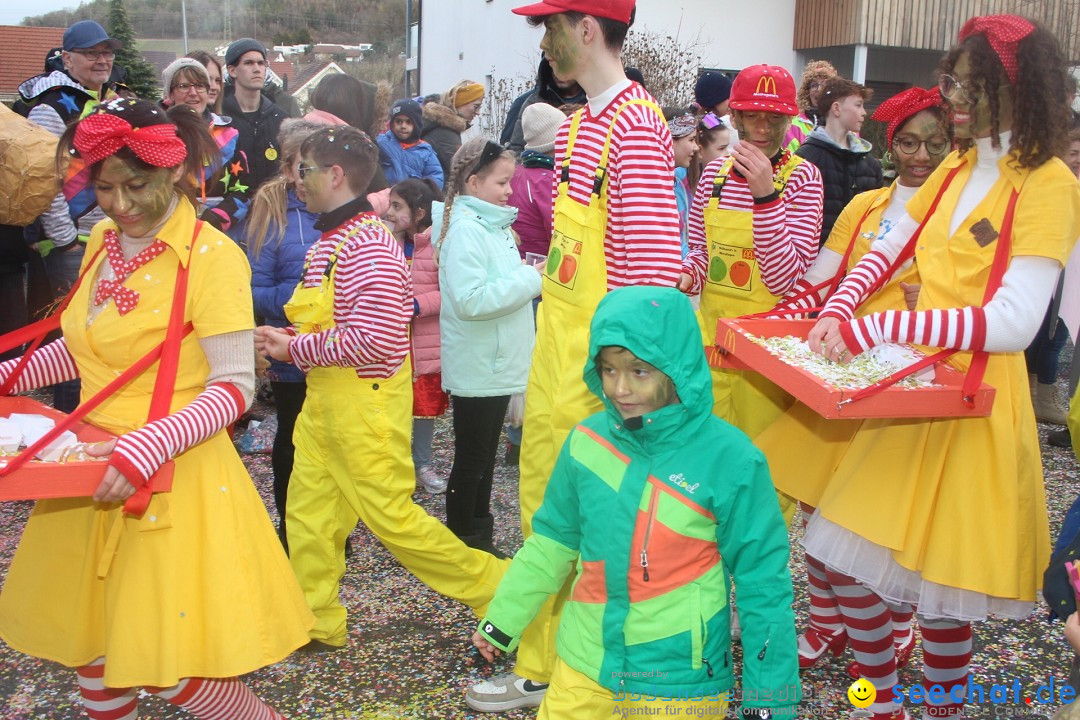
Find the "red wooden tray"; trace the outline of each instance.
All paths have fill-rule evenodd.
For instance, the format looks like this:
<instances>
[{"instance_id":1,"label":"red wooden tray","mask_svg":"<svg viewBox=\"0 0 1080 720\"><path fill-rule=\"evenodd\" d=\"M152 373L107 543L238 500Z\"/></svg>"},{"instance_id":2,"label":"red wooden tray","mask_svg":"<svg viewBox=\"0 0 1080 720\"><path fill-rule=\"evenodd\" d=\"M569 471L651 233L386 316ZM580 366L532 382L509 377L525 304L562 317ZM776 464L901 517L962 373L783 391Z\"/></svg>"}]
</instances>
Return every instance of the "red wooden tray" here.
<instances>
[{"instance_id":1,"label":"red wooden tray","mask_svg":"<svg viewBox=\"0 0 1080 720\"><path fill-rule=\"evenodd\" d=\"M972 408L963 402L961 389L966 375L941 361L935 365L935 385L921 388L890 387L874 395L852 402L844 402L859 390L835 388L810 372L788 364L748 337L796 336L805 339L817 320L723 318L718 321L717 340L719 367L757 371L826 419L965 417L989 416L996 390L983 382L975 394Z\"/></svg>"},{"instance_id":2,"label":"red wooden tray","mask_svg":"<svg viewBox=\"0 0 1080 720\"><path fill-rule=\"evenodd\" d=\"M33 460L9 475L0 477L0 500L29 500L72 497L88 497L92 495L101 481L108 466L107 461L57 463ZM26 396L0 396L0 417L8 417L13 413L25 413L38 414L53 418L58 423L65 417L63 413ZM85 422L79 422L71 429L82 442L97 442L116 437L111 433ZM153 492L167 492L171 490L173 477L173 464L170 460L160 468L150 481ZM14 456L0 457L0 468L4 467Z\"/></svg>"}]
</instances>

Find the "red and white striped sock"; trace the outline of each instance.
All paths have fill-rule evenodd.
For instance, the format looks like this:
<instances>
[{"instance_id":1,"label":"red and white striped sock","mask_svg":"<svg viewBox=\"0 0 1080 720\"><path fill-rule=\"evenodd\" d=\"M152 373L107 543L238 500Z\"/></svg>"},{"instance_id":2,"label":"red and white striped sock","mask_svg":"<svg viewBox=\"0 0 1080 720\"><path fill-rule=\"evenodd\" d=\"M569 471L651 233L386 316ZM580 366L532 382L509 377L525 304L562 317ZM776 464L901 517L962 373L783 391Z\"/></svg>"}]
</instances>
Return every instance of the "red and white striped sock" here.
<instances>
[{"instance_id":1,"label":"red and white striped sock","mask_svg":"<svg viewBox=\"0 0 1080 720\"><path fill-rule=\"evenodd\" d=\"M861 675L873 685L877 691L875 702L868 708L873 714L873 720L883 720L901 715L902 709L892 701L893 693L892 689L898 682L891 612L881 598L849 576L828 569L827 577L833 589L848 635L849 643L860 669Z\"/></svg>"},{"instance_id":2,"label":"red and white striped sock","mask_svg":"<svg viewBox=\"0 0 1080 720\"><path fill-rule=\"evenodd\" d=\"M805 558L810 600L808 631L799 636L799 649L804 654L810 656L820 653L821 645L826 639L834 636L845 628L836 597L828 581L826 568L818 561L807 555Z\"/></svg>"},{"instance_id":3,"label":"red and white striped sock","mask_svg":"<svg viewBox=\"0 0 1080 720\"><path fill-rule=\"evenodd\" d=\"M99 658L90 664L76 669L78 684L81 698L88 717L92 720L137 720L137 691L132 688L106 688L103 683L105 659Z\"/></svg>"},{"instance_id":4,"label":"red and white striped sock","mask_svg":"<svg viewBox=\"0 0 1080 720\"><path fill-rule=\"evenodd\" d=\"M915 612L912 605L905 603L890 603L886 603L891 611L892 619L894 644L899 646L906 642L908 638L913 631L911 623Z\"/></svg>"},{"instance_id":5,"label":"red and white striped sock","mask_svg":"<svg viewBox=\"0 0 1080 720\"><path fill-rule=\"evenodd\" d=\"M984 308L969 306L960 308L938 309L922 311L907 311L889 310L864 316L841 324L839 330L847 348L856 355L884 342L913 343L934 347L964 350L981 350L986 342L986 321Z\"/></svg>"},{"instance_id":6,"label":"red and white striped sock","mask_svg":"<svg viewBox=\"0 0 1080 720\"><path fill-rule=\"evenodd\" d=\"M30 358L23 372L14 385L11 392L20 393L74 379L79 377L76 365L66 346L66 341L62 338L39 348ZM0 362L0 382L5 380L18 363L19 357L11 360Z\"/></svg>"},{"instance_id":7,"label":"red and white striped sock","mask_svg":"<svg viewBox=\"0 0 1080 720\"><path fill-rule=\"evenodd\" d=\"M207 678L185 678L172 688L146 688L146 690L172 704L183 708L200 720L285 720L283 716L262 701L238 678L215 679Z\"/></svg>"},{"instance_id":8,"label":"red and white striped sock","mask_svg":"<svg viewBox=\"0 0 1080 720\"><path fill-rule=\"evenodd\" d=\"M920 617L918 621L922 638L924 665L924 687L929 688L935 685L942 686L947 697L953 687L966 688L972 654L972 632L970 623L940 619L931 620ZM927 703L926 717L963 717L963 689L956 692L961 702L950 701L937 705Z\"/></svg>"}]
</instances>

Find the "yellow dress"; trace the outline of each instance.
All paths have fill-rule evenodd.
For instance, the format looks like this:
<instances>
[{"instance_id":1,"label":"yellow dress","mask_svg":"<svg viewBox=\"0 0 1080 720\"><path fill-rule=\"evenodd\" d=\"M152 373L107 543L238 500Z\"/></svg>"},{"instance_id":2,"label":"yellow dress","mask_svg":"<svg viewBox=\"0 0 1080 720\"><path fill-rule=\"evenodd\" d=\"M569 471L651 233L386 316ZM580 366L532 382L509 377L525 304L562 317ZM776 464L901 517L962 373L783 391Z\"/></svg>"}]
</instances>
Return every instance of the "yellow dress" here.
<instances>
[{"instance_id":1,"label":"yellow dress","mask_svg":"<svg viewBox=\"0 0 1080 720\"><path fill-rule=\"evenodd\" d=\"M105 684L110 687L153 686L170 687L185 677L233 677L276 662L306 642L313 620L260 498L227 433L220 432L176 458L172 493L155 494L142 518L124 516L119 505L100 505L87 498L38 501L30 518L0 594L0 637L18 651L76 667L105 656ZM82 379L83 399L88 398L163 339L169 316L178 263L188 260L195 222L193 206L183 200L158 235L170 248L138 270L124 284L140 294L138 306L122 318L111 300L88 326L92 287L105 253L99 255L63 317L63 332ZM183 341L171 412L189 404L203 389L209 367L196 339L253 327L249 268L241 250L222 233L204 224L191 252L186 317L195 328ZM155 380L155 365L91 413L87 420L118 435L145 424ZM106 220L94 227L85 256L90 263L112 223Z\"/></svg>"},{"instance_id":2,"label":"yellow dress","mask_svg":"<svg viewBox=\"0 0 1080 720\"><path fill-rule=\"evenodd\" d=\"M827 420L803 404L797 402L753 440L767 457L774 484L779 491L812 507L816 506L841 457L860 426L860 421L840 419ZM855 245L849 257L846 270L850 271L870 249L893 195L894 185L858 194L845 208L835 223L825 247L843 257L854 237ZM900 283L919 283L916 265L912 264L856 310L858 316L891 309L907 309ZM789 452L792 447L813 448L812 452L800 453Z\"/></svg>"},{"instance_id":3,"label":"yellow dress","mask_svg":"<svg viewBox=\"0 0 1080 720\"><path fill-rule=\"evenodd\" d=\"M861 581L887 598L917 603L928 615L973 620L994 613L1015 617L1025 615L1036 596L1050 552L1040 452L1022 352L991 353L984 381L997 390L990 417L919 420L866 419L839 458L833 475L817 505L823 524L812 518L804 544L809 554ZM999 160L1000 178L953 234L948 231L953 212L975 161L966 162L955 152L944 161L906 208L917 222L925 216L947 173L959 165L964 165L928 221L915 253L922 282L918 310L981 305L1008 199L1014 188L1020 190L1012 233L1011 256L1043 256L1064 263L1080 230L1080 187L1067 167L1056 158L1031 171L1019 167L1010 154ZM966 371L972 354L961 352L950 361Z\"/></svg>"}]
</instances>

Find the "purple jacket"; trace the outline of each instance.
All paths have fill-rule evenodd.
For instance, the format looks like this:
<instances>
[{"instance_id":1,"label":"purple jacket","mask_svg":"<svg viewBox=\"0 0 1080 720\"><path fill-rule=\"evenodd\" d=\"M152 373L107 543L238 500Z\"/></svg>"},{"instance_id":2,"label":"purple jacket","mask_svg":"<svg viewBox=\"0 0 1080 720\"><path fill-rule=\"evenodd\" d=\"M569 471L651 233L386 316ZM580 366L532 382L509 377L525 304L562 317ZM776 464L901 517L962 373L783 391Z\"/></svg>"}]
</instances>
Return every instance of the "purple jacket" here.
<instances>
[{"instance_id":1,"label":"purple jacket","mask_svg":"<svg viewBox=\"0 0 1080 720\"><path fill-rule=\"evenodd\" d=\"M530 167L523 164L517 166L511 181L512 194L509 199L508 204L518 209L518 216L512 227L520 238L519 253L523 259L527 251L546 256L551 241L553 212L553 170L541 167Z\"/></svg>"},{"instance_id":2,"label":"purple jacket","mask_svg":"<svg viewBox=\"0 0 1080 720\"><path fill-rule=\"evenodd\" d=\"M435 262L429 229L412 237L414 244L411 269L414 297L420 312L414 319L412 325L413 365L415 375L427 375L441 372L440 316L441 300L438 281L438 268Z\"/></svg>"}]
</instances>

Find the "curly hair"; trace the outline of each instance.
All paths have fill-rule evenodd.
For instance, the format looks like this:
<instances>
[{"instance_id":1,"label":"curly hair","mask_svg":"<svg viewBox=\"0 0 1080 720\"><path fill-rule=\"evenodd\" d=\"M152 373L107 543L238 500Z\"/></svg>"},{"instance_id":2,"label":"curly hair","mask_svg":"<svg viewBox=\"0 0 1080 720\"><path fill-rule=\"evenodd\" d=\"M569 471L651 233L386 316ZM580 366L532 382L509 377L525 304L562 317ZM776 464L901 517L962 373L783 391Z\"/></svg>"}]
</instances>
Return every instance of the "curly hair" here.
<instances>
[{"instance_id":1,"label":"curly hair","mask_svg":"<svg viewBox=\"0 0 1080 720\"><path fill-rule=\"evenodd\" d=\"M951 49L939 64L939 74L951 74L961 55L967 53L971 69L969 83L987 96L991 117L991 137L995 146L999 147L1001 128L999 91L1003 86L1009 89L1013 106L1011 148L1020 167L1035 168L1065 152L1071 121L1069 94L1074 87L1058 39L1038 21L1032 21L1036 29L1019 43L1017 49L1017 79L1015 85L1011 84L1003 64L983 34L972 35ZM964 153L974 145L974 140L965 138L957 141L958 148Z\"/></svg>"},{"instance_id":2,"label":"curly hair","mask_svg":"<svg viewBox=\"0 0 1080 720\"><path fill-rule=\"evenodd\" d=\"M811 108L809 90L811 83L815 81L821 82L838 74L833 65L827 61L821 60L808 62L803 73L800 87L797 93L797 107L804 112L817 109Z\"/></svg>"}]
</instances>

